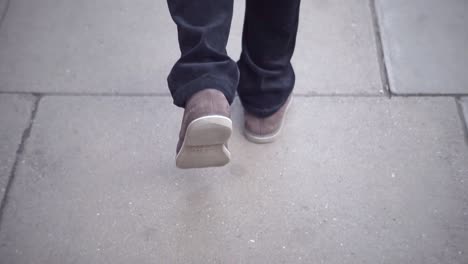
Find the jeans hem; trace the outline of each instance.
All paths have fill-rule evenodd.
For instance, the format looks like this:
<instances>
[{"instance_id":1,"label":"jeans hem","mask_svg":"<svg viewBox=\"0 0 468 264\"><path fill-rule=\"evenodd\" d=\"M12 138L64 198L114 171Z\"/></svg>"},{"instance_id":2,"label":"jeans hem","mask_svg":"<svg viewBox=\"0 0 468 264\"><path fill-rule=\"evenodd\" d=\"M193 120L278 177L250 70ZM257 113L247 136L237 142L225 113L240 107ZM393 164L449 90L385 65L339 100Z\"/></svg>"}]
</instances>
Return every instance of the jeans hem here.
<instances>
[{"instance_id":1,"label":"jeans hem","mask_svg":"<svg viewBox=\"0 0 468 264\"><path fill-rule=\"evenodd\" d=\"M196 93L202 90L207 89L214 89L218 90L223 93L230 104L233 102L235 94L233 91L233 85L231 85L225 80L211 76L203 76L181 87L178 87L174 93L172 93L173 101L174 105L184 108L188 100ZM170 87L171 87L169 79L168 81Z\"/></svg>"},{"instance_id":2,"label":"jeans hem","mask_svg":"<svg viewBox=\"0 0 468 264\"><path fill-rule=\"evenodd\" d=\"M262 118L266 118L276 113L280 108L284 106L286 102L287 102L290 95L286 97L284 101L277 105L272 107L266 108L258 108L252 107L248 105L240 98L242 104L245 110L249 113L257 117Z\"/></svg>"}]
</instances>

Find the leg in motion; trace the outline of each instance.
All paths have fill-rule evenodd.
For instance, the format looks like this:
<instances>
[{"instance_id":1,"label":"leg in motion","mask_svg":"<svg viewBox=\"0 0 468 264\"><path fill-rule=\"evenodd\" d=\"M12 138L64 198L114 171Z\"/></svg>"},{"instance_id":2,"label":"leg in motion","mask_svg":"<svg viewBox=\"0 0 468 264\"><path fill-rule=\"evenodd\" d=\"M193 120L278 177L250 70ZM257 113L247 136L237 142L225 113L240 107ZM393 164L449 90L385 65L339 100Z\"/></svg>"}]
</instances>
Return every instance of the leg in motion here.
<instances>
[{"instance_id":1,"label":"leg in motion","mask_svg":"<svg viewBox=\"0 0 468 264\"><path fill-rule=\"evenodd\" d=\"M300 0L247 0L243 37L243 51L238 64L241 75L238 90L239 95L245 110L245 134L249 140L258 143L266 143L274 141L280 131L287 110L291 102L291 95L295 81L295 77L291 61L295 47L299 16Z\"/></svg>"},{"instance_id":2,"label":"leg in motion","mask_svg":"<svg viewBox=\"0 0 468 264\"><path fill-rule=\"evenodd\" d=\"M168 0L168 4L171 15L177 26L181 56L172 69L168 77L168 83L175 105L185 108L177 149L176 165L181 168L193 168L217 166L222 166L229 162L230 154L226 145L232 130L232 123L230 119L230 104L233 100L238 82L239 75L236 63L227 56L226 49L233 9L233 0L199 0L195 1L179 0Z\"/></svg>"}]
</instances>

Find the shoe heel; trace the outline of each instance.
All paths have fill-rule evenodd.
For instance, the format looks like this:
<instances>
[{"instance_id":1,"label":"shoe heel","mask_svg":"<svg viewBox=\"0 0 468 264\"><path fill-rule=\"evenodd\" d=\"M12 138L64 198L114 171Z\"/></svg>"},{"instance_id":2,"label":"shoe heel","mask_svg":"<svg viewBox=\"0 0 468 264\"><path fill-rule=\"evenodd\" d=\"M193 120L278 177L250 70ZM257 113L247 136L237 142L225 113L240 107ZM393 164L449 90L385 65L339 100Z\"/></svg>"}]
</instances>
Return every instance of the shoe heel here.
<instances>
[{"instance_id":1,"label":"shoe heel","mask_svg":"<svg viewBox=\"0 0 468 264\"><path fill-rule=\"evenodd\" d=\"M229 139L232 133L232 122L229 118L222 116L206 116L195 120L190 123L187 129L183 144L176 158L176 166L183 169L194 168L217 167L226 165L230 160L230 152L225 146Z\"/></svg>"},{"instance_id":2,"label":"shoe heel","mask_svg":"<svg viewBox=\"0 0 468 264\"><path fill-rule=\"evenodd\" d=\"M229 118L222 116L206 116L195 120L190 123L187 129L186 136L184 142L189 146L199 146L214 145L225 144L229 139L232 133L232 122Z\"/></svg>"}]
</instances>

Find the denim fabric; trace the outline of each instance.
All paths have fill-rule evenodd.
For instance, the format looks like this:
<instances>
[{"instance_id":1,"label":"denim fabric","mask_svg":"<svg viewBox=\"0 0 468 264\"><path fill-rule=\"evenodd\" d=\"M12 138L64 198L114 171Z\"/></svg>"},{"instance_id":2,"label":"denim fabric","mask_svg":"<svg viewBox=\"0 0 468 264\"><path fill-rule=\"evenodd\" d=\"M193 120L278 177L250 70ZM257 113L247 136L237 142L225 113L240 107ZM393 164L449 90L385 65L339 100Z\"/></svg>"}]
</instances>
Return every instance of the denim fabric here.
<instances>
[{"instance_id":1,"label":"denim fabric","mask_svg":"<svg viewBox=\"0 0 468 264\"><path fill-rule=\"evenodd\" d=\"M212 88L222 91L231 104L237 91L244 107L249 112L260 117L266 117L276 112L286 101L294 87L295 77L291 61L295 46L299 14L300 0L246 0L246 7L242 45L243 50L239 62L235 62L227 55L226 46L229 34L233 10L233 0L168 0L169 9L173 19L177 26L181 57L175 64L168 77L168 84L176 106L184 107L187 100L195 93L203 89Z\"/></svg>"}]
</instances>

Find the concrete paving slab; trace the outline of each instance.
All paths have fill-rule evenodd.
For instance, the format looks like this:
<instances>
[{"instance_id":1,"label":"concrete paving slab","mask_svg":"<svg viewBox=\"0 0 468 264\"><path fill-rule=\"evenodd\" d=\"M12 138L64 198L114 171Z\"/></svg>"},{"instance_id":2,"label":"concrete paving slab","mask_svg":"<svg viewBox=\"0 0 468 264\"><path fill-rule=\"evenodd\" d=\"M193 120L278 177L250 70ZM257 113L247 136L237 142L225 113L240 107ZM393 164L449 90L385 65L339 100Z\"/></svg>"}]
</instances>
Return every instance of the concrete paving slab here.
<instances>
[{"instance_id":1,"label":"concrete paving slab","mask_svg":"<svg viewBox=\"0 0 468 264\"><path fill-rule=\"evenodd\" d=\"M168 93L166 76L178 56L178 49L175 26L170 18L166 1L137 0L133 1L123 0L83 1L65 0L58 3L53 0L36 1L24 0L11 1L9 12L0 32L0 91L23 91L77 93L81 92L92 93Z\"/></svg>"},{"instance_id":2,"label":"concrete paving slab","mask_svg":"<svg viewBox=\"0 0 468 264\"><path fill-rule=\"evenodd\" d=\"M383 92L378 61L375 37L369 0L336 0L326 1L314 0L312 1L303 1L299 33L298 31L297 49L293 60L297 76L297 93L314 94L379 94Z\"/></svg>"},{"instance_id":3,"label":"concrete paving slab","mask_svg":"<svg viewBox=\"0 0 468 264\"><path fill-rule=\"evenodd\" d=\"M0 18L5 14L8 1L9 0L0 0ZM1 19L0 22L1 24Z\"/></svg>"},{"instance_id":4,"label":"concrete paving slab","mask_svg":"<svg viewBox=\"0 0 468 264\"><path fill-rule=\"evenodd\" d=\"M168 93L166 77L179 54L176 29L168 13L166 1L143 0L133 1L124 0L84 1L63 0L58 4L52 0L35 1L25 0L16 0L11 3L10 11L0 33L0 91L13 91L79 93ZM369 93L378 94L381 86L371 19L368 1L356 0L335 0L326 2L315 0L303 2L298 48L294 61L298 78L296 92L306 94L322 93L329 94ZM233 59L238 59L240 53L244 6L244 1L236 1L232 30L228 50Z\"/></svg>"},{"instance_id":5,"label":"concrete paving slab","mask_svg":"<svg viewBox=\"0 0 468 264\"><path fill-rule=\"evenodd\" d=\"M468 10L468 2L463 0L450 0L446 1L430 0L416 0L412 1L398 0L376 0L388 72L392 91L399 94L437 94L468 93L468 76L465 72L468 68L468 53L466 49L468 41L468 18L466 14Z\"/></svg>"},{"instance_id":6,"label":"concrete paving slab","mask_svg":"<svg viewBox=\"0 0 468 264\"><path fill-rule=\"evenodd\" d=\"M465 98L460 99L460 103L462 107L462 113L460 113L462 116L463 121L464 119L465 128L466 130L465 131L467 139L468 140L468 97L463 97ZM468 143L468 141L466 142Z\"/></svg>"},{"instance_id":7,"label":"concrete paving slab","mask_svg":"<svg viewBox=\"0 0 468 264\"><path fill-rule=\"evenodd\" d=\"M0 203L2 202L13 165L16 157L16 153L21 142L23 132L29 124L34 99L30 96L6 95L0 95Z\"/></svg>"},{"instance_id":8,"label":"concrete paving slab","mask_svg":"<svg viewBox=\"0 0 468 264\"><path fill-rule=\"evenodd\" d=\"M302 5L296 51L293 60L297 78L295 93L300 94L379 94L383 92L377 55L376 43L369 2L360 0L338 0L326 1L312 0L301 2ZM243 13L245 8L244 1L235 1L235 14L233 20L228 51L234 59L238 59L241 49L241 41L243 18Z\"/></svg>"},{"instance_id":9,"label":"concrete paving slab","mask_svg":"<svg viewBox=\"0 0 468 264\"><path fill-rule=\"evenodd\" d=\"M13 186L0 229L0 258L6 263L212 263L465 263L468 259L468 185L468 153L454 100L447 98L400 98L391 100L372 98L296 98L283 135L276 144L256 145L244 141L240 131L240 106L236 102L234 117L236 128L230 145L234 160L225 168L184 171L174 168L175 145L182 111L171 106L171 98L135 98L46 97L41 102L35 123Z\"/></svg>"}]
</instances>

